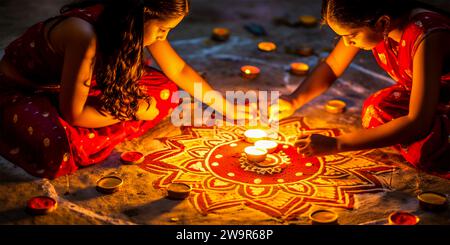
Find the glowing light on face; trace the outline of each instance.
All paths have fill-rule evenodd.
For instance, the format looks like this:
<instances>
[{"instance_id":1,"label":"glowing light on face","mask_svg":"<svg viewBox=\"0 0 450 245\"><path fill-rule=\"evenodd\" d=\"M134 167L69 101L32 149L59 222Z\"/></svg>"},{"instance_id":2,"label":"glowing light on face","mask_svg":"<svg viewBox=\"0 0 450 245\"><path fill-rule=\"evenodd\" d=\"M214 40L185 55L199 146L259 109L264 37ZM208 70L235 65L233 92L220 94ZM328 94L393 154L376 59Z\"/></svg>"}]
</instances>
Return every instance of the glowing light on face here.
<instances>
[{"instance_id":1,"label":"glowing light on face","mask_svg":"<svg viewBox=\"0 0 450 245\"><path fill-rule=\"evenodd\" d=\"M362 49L366 50L370 50L374 48L378 43L384 39L382 33L377 32L371 28L366 26L363 27L353 28L340 24L336 21L328 20L328 25L337 35L341 36L343 41L346 46L351 46Z\"/></svg>"},{"instance_id":2,"label":"glowing light on face","mask_svg":"<svg viewBox=\"0 0 450 245\"><path fill-rule=\"evenodd\" d=\"M157 41L162 41L166 39L169 32L173 29L183 20L184 16L179 17L166 19L162 20L158 19L154 19L146 21L144 25L144 46L148 46L152 44Z\"/></svg>"}]
</instances>

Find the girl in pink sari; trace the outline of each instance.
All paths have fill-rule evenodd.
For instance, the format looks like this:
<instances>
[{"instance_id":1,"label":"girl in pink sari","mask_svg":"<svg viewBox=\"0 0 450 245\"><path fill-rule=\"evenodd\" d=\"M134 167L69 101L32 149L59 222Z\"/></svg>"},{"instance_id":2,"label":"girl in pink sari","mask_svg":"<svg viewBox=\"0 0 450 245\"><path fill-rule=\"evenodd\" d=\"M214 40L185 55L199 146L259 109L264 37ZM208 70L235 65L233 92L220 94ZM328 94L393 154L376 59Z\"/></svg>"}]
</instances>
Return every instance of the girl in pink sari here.
<instances>
[{"instance_id":1,"label":"girl in pink sari","mask_svg":"<svg viewBox=\"0 0 450 245\"><path fill-rule=\"evenodd\" d=\"M0 154L33 175L41 177L53 178L73 172L82 167L98 163L107 158L115 146L124 140L140 136L167 116L179 101L173 97L179 86L192 95L194 81L202 83L203 94L212 90L205 80L180 58L172 48L166 38L169 31L177 26L189 11L189 0L129 0L125 1L105 0L88 0L62 7L60 15L34 25L6 48L5 54L0 63ZM148 50L163 72L144 66L144 49ZM213 108L220 112L224 108Z\"/></svg>"},{"instance_id":2,"label":"girl in pink sari","mask_svg":"<svg viewBox=\"0 0 450 245\"><path fill-rule=\"evenodd\" d=\"M313 135L299 140L298 145L303 146L298 150L306 155L317 154L329 154L346 151L392 146L402 154L407 161L416 167L450 179L450 147L449 143L450 125L450 20L447 14L435 8L408 0L323 0L322 15L324 22L342 38L332 52L299 87L294 93L281 101L281 109L290 112L300 107L326 90L345 70L360 50L371 50L378 63L397 83L370 96L363 105L362 118L363 130L334 138L317 135Z\"/></svg>"}]
</instances>

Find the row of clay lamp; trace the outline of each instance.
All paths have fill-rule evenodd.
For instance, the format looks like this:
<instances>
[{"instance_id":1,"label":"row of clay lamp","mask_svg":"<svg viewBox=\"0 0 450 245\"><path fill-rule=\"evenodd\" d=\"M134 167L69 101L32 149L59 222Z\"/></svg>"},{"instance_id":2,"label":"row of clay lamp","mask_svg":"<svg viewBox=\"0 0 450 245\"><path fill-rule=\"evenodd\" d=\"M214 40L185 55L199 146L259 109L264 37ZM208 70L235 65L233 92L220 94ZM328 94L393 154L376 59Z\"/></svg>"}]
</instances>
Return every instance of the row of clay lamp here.
<instances>
[{"instance_id":1,"label":"row of clay lamp","mask_svg":"<svg viewBox=\"0 0 450 245\"><path fill-rule=\"evenodd\" d=\"M212 29L211 39L221 42L226 41L229 39L231 31L227 28L221 27L217 27ZM317 18L313 16L309 15L303 15L298 18L298 24L299 24L306 27L312 27L316 26L319 22Z\"/></svg>"},{"instance_id":2,"label":"row of clay lamp","mask_svg":"<svg viewBox=\"0 0 450 245\"><path fill-rule=\"evenodd\" d=\"M336 99L335 99L327 101L325 106L325 110L330 113L337 114L343 113L346 108L346 104L344 101ZM247 65L248 66L242 66L241 69L241 73L244 78L248 79L252 79L256 78L259 74L260 73L260 69L259 68L255 66L251 66ZM290 68L291 73L298 75L303 75L307 73L309 68L307 64L299 62L300 63L292 63L291 66L291 70Z\"/></svg>"},{"instance_id":3,"label":"row of clay lamp","mask_svg":"<svg viewBox=\"0 0 450 245\"><path fill-rule=\"evenodd\" d=\"M441 193L433 192L422 192L416 197L419 201L419 207L423 210L435 212L440 212L445 211L448 207L448 200L446 195ZM389 225L415 225L419 224L420 220L418 216L406 211L394 211L388 216L387 220ZM310 213L309 217L312 223L316 225L330 224L338 224L338 215L333 211L324 209L320 209Z\"/></svg>"},{"instance_id":4,"label":"row of clay lamp","mask_svg":"<svg viewBox=\"0 0 450 245\"><path fill-rule=\"evenodd\" d=\"M249 79L253 79L257 77L260 73L260 69L258 67L249 65L241 66L241 74L244 78ZM307 74L309 70L309 66L307 64L300 62L295 62L290 65L290 70L289 70L291 74L298 75L302 76ZM214 28L212 34L211 38L216 41L225 41L229 39L230 34L230 30L226 28ZM263 52L270 52L275 51L277 47L275 43L271 42L259 42L258 45L258 49ZM304 56L309 56L313 54L314 50L310 47L305 47L301 48L297 48L294 52Z\"/></svg>"},{"instance_id":5,"label":"row of clay lamp","mask_svg":"<svg viewBox=\"0 0 450 245\"><path fill-rule=\"evenodd\" d=\"M97 182L96 189L100 192L106 194L111 194L116 192L120 190L120 189L123 184L123 180L118 176L111 175L100 178ZM128 165L135 165L139 164L144 161L144 156L145 155L140 152L134 151L129 151L121 154L120 157L122 163Z\"/></svg>"},{"instance_id":6,"label":"row of clay lamp","mask_svg":"<svg viewBox=\"0 0 450 245\"><path fill-rule=\"evenodd\" d=\"M424 210L436 212L441 212L446 210L448 205L448 201L445 194L434 192L423 192L417 196L420 208ZM53 212L57 207L57 200L48 196L37 196L28 200L26 210L29 213L35 215L44 215ZM309 217L313 225L338 225L338 215L333 211L324 209L320 209L310 213ZM393 211L388 217L388 223L391 225L415 225L420 222L420 218L414 214L404 211ZM100 179L97 183L97 190L105 194L110 194L116 192L123 183L122 179L116 176L107 176ZM167 189L167 198L180 200L188 197L192 189L189 185L182 183L171 183ZM257 147L255 144L256 150L266 152L269 150L262 150L261 146Z\"/></svg>"},{"instance_id":7,"label":"row of clay lamp","mask_svg":"<svg viewBox=\"0 0 450 245\"><path fill-rule=\"evenodd\" d=\"M260 70L257 66L246 65L241 67L241 74L243 78L248 79L255 79L260 74ZM307 74L309 70L309 66L305 63L299 62L295 62L290 64L290 70L289 68L290 73L296 75L303 76Z\"/></svg>"},{"instance_id":8,"label":"row of clay lamp","mask_svg":"<svg viewBox=\"0 0 450 245\"><path fill-rule=\"evenodd\" d=\"M54 211L57 207L57 202L54 198L47 196L37 196L28 200L26 210L29 213L35 215L42 215L50 213ZM104 194L111 194L119 191L124 182L119 176L109 175L100 178L96 184L96 190ZM126 152L121 155L121 159L122 163L127 164L137 164L141 163L144 159L144 155L139 152Z\"/></svg>"},{"instance_id":9,"label":"row of clay lamp","mask_svg":"<svg viewBox=\"0 0 450 245\"><path fill-rule=\"evenodd\" d=\"M167 196L169 199L180 200L184 199L188 197L192 189L189 185L182 183L172 183L168 185L167 190ZM141 163L144 159L144 155L142 153L138 152L126 152L121 155L121 161L125 164L137 164Z\"/></svg>"},{"instance_id":10,"label":"row of clay lamp","mask_svg":"<svg viewBox=\"0 0 450 245\"><path fill-rule=\"evenodd\" d=\"M307 74L309 71L309 66L305 63L299 62L295 62L290 64L290 68L289 70L291 74L303 76ZM244 78L248 79L252 79L256 78L259 74L260 73L260 69L258 67L254 66L247 65L242 67L241 68L241 73ZM258 45L258 49L261 51L266 52L270 52L275 51L277 47L275 43L271 42L260 42ZM311 48L305 48L304 52L305 56L308 56L313 54L313 49Z\"/></svg>"},{"instance_id":11,"label":"row of clay lamp","mask_svg":"<svg viewBox=\"0 0 450 245\"><path fill-rule=\"evenodd\" d=\"M266 131L259 129L250 129L244 132L245 140L255 145L246 147L244 151L247 156L249 161L257 163L265 160L266 154L274 152L279 144L272 140L267 140L268 135ZM446 195L436 192L429 191L420 193L417 197L420 208L427 211L438 212L445 211L448 207L448 199ZM49 196L36 196L27 201L26 211L31 214L36 215L42 215L50 213L57 208L57 200ZM106 194L111 194L117 192L123 184L123 180L120 177L111 175L100 178L97 182L96 189L100 192ZM395 211L390 214L388 218L389 225L414 225L419 223L419 217L411 213L403 211ZM335 212L325 209L315 211L310 214L310 218L313 224L338 224L338 216ZM184 199L188 197L193 187L183 183L173 183L168 185L167 190L167 197L170 199ZM144 157L142 153L136 152L126 152L121 155L121 161L125 164L138 164L142 162Z\"/></svg>"}]
</instances>

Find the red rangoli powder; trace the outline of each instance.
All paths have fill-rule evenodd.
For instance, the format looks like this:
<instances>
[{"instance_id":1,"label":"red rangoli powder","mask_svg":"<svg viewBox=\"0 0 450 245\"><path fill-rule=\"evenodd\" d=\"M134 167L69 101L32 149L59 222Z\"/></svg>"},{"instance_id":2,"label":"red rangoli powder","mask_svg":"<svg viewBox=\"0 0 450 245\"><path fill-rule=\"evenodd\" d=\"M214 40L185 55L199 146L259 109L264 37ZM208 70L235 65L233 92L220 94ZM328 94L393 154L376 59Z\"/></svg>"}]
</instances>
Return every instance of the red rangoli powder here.
<instances>
[{"instance_id":1,"label":"red rangoli powder","mask_svg":"<svg viewBox=\"0 0 450 245\"><path fill-rule=\"evenodd\" d=\"M32 209L47 209L51 208L55 205L56 201L49 197L45 197L41 196L42 197L35 197L31 199L30 198L29 204L28 206Z\"/></svg>"},{"instance_id":2,"label":"red rangoli powder","mask_svg":"<svg viewBox=\"0 0 450 245\"><path fill-rule=\"evenodd\" d=\"M404 225L413 225L417 224L417 220L415 216L410 214L404 213L398 213L394 215L393 214L392 218L391 218L394 223L395 221L395 224Z\"/></svg>"},{"instance_id":3,"label":"red rangoli powder","mask_svg":"<svg viewBox=\"0 0 450 245\"><path fill-rule=\"evenodd\" d=\"M139 152L127 152L122 155L122 160L130 162L137 161L143 157L143 154Z\"/></svg>"}]
</instances>

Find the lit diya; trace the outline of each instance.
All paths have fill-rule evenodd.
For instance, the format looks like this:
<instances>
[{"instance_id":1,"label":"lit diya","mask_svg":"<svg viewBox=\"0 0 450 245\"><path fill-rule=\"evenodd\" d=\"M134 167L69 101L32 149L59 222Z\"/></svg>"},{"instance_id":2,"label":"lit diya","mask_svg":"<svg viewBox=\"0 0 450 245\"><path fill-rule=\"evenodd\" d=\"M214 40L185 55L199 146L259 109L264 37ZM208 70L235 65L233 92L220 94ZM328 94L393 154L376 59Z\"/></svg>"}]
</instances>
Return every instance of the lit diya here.
<instances>
[{"instance_id":1,"label":"lit diya","mask_svg":"<svg viewBox=\"0 0 450 245\"><path fill-rule=\"evenodd\" d=\"M275 43L271 42L261 42L259 43L258 44L258 48L260 51L269 52L274 51L277 47Z\"/></svg>"},{"instance_id":2,"label":"lit diya","mask_svg":"<svg viewBox=\"0 0 450 245\"><path fill-rule=\"evenodd\" d=\"M246 65L241 67L241 73L244 78L248 79L252 79L256 78L259 74L260 73L260 69L258 67L249 65Z\"/></svg>"},{"instance_id":3,"label":"lit diya","mask_svg":"<svg viewBox=\"0 0 450 245\"><path fill-rule=\"evenodd\" d=\"M290 73L295 74L293 75L298 75L302 76L307 74L309 70L309 66L305 63L299 62L293 62L295 63L291 63L290 68Z\"/></svg>"},{"instance_id":4,"label":"lit diya","mask_svg":"<svg viewBox=\"0 0 450 245\"><path fill-rule=\"evenodd\" d=\"M167 190L167 194L169 199L173 199L180 200L187 198L189 196L190 192L192 189L189 185L182 183L172 183L168 186Z\"/></svg>"},{"instance_id":5,"label":"lit diya","mask_svg":"<svg viewBox=\"0 0 450 245\"><path fill-rule=\"evenodd\" d=\"M263 139L267 138L267 132L263 130L259 129L249 129L244 132L245 141L246 141L249 143L254 143L259 140L263 140Z\"/></svg>"},{"instance_id":6,"label":"lit diya","mask_svg":"<svg viewBox=\"0 0 450 245\"><path fill-rule=\"evenodd\" d=\"M120 157L121 161L125 164L137 164L141 163L144 159L144 154L134 151L129 151L131 152L126 152L122 153Z\"/></svg>"},{"instance_id":7,"label":"lit diya","mask_svg":"<svg viewBox=\"0 0 450 245\"><path fill-rule=\"evenodd\" d=\"M418 200L419 200L419 204L422 209L432 211L442 211L446 209L447 207L447 198L445 194L443 194L435 192L423 192L417 196Z\"/></svg>"},{"instance_id":8,"label":"lit diya","mask_svg":"<svg viewBox=\"0 0 450 245\"><path fill-rule=\"evenodd\" d=\"M266 149L254 146L249 146L245 148L244 151L247 157L248 161L253 162L261 162L265 160L268 152Z\"/></svg>"},{"instance_id":9,"label":"lit diya","mask_svg":"<svg viewBox=\"0 0 450 245\"><path fill-rule=\"evenodd\" d=\"M225 41L229 39L230 34L230 30L226 28L220 28L218 27L213 29L211 38L216 41Z\"/></svg>"},{"instance_id":10,"label":"lit diya","mask_svg":"<svg viewBox=\"0 0 450 245\"><path fill-rule=\"evenodd\" d=\"M123 180L120 177L116 176L105 176L107 177L103 177L97 181L97 184L96 189L100 192L106 194L111 194L118 191L123 184Z\"/></svg>"},{"instance_id":11,"label":"lit diya","mask_svg":"<svg viewBox=\"0 0 450 245\"><path fill-rule=\"evenodd\" d=\"M337 225L338 223L338 214L330 210L317 210L313 212L309 215L309 217L313 225Z\"/></svg>"},{"instance_id":12,"label":"lit diya","mask_svg":"<svg viewBox=\"0 0 450 245\"><path fill-rule=\"evenodd\" d=\"M256 147L266 149L268 153L272 153L277 149L278 145L278 143L272 140L259 140L255 142L255 145Z\"/></svg>"},{"instance_id":13,"label":"lit diya","mask_svg":"<svg viewBox=\"0 0 450 245\"><path fill-rule=\"evenodd\" d=\"M390 225L415 225L420 221L419 217L416 216L410 213L402 211L395 211L389 215L388 220Z\"/></svg>"},{"instance_id":14,"label":"lit diya","mask_svg":"<svg viewBox=\"0 0 450 245\"><path fill-rule=\"evenodd\" d=\"M27 201L26 211L31 214L36 215L42 215L47 214L54 211L56 209L57 205L57 204L56 200L50 197L46 196L37 196L32 198Z\"/></svg>"},{"instance_id":15,"label":"lit diya","mask_svg":"<svg viewBox=\"0 0 450 245\"><path fill-rule=\"evenodd\" d=\"M316 17L309 15L303 15L298 18L299 23L304 26L307 27L313 27L317 25L318 23L318 19Z\"/></svg>"},{"instance_id":16,"label":"lit diya","mask_svg":"<svg viewBox=\"0 0 450 245\"><path fill-rule=\"evenodd\" d=\"M329 100L325 106L326 111L332 113L337 114L341 113L345 110L346 106L346 104L344 101L340 100Z\"/></svg>"}]
</instances>

